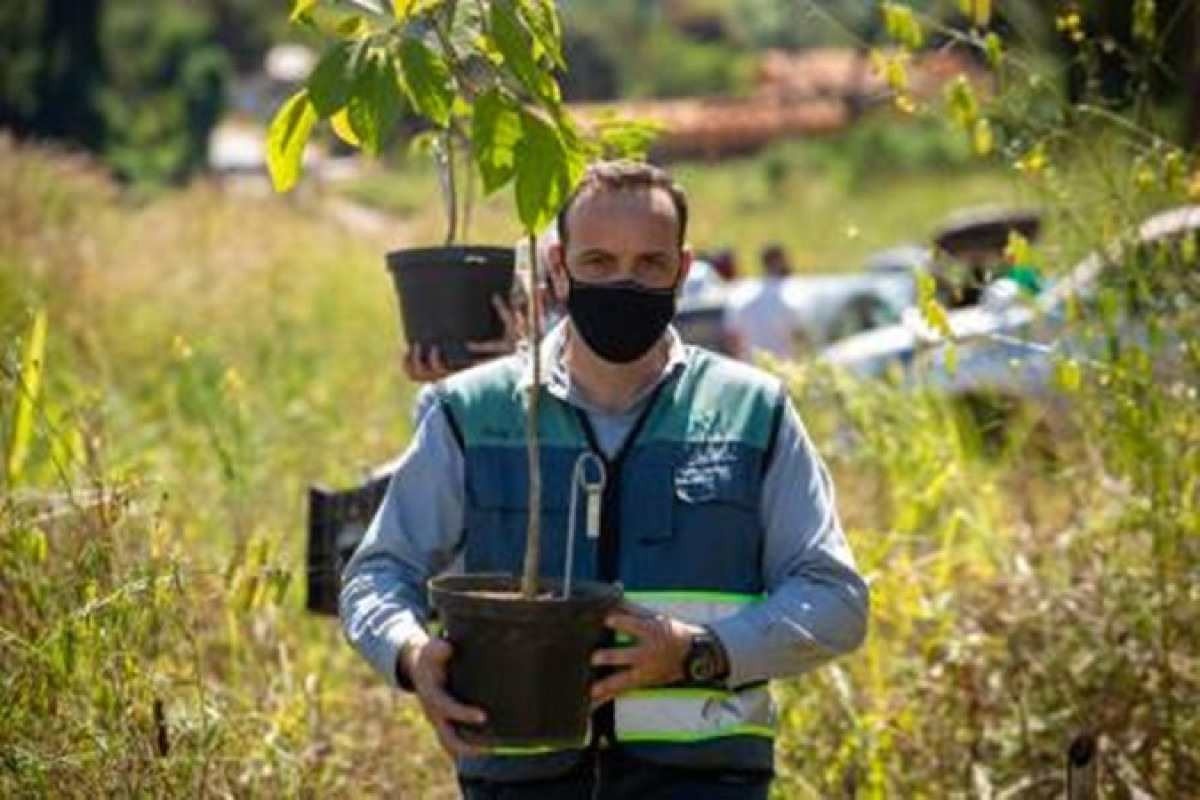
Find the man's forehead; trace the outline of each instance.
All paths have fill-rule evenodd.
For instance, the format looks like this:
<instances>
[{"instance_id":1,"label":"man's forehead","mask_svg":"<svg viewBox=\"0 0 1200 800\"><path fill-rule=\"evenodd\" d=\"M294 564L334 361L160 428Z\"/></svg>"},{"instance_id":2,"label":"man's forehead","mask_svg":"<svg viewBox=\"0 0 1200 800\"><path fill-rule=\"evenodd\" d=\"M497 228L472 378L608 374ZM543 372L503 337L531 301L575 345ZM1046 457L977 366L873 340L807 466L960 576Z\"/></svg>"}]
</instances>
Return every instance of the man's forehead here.
<instances>
[{"instance_id":1,"label":"man's forehead","mask_svg":"<svg viewBox=\"0 0 1200 800\"><path fill-rule=\"evenodd\" d=\"M677 242L679 220L675 206L669 193L661 187L638 187L613 189L599 188L584 191L574 202L568 213L568 243L573 246L582 243L579 239L612 238L616 235L636 233L638 239L660 239L673 246Z\"/></svg>"}]
</instances>

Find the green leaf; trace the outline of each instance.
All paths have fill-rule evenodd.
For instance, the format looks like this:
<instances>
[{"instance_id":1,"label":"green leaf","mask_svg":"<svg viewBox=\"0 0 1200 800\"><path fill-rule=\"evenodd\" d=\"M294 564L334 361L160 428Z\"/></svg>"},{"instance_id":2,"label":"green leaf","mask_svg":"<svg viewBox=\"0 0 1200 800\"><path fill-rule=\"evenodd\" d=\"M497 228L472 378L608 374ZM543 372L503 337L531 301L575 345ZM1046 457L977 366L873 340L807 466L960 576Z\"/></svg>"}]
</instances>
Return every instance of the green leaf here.
<instances>
[{"instance_id":1,"label":"green leaf","mask_svg":"<svg viewBox=\"0 0 1200 800\"><path fill-rule=\"evenodd\" d=\"M979 111L978 103L972 85L964 75L960 74L945 87L945 94L949 113L955 122L962 130L970 132L973 127Z\"/></svg>"},{"instance_id":2,"label":"green leaf","mask_svg":"<svg viewBox=\"0 0 1200 800\"><path fill-rule=\"evenodd\" d=\"M47 537L42 529L35 527L25 531L23 544L27 561L34 564L40 564L45 562L48 552Z\"/></svg>"},{"instance_id":3,"label":"green leaf","mask_svg":"<svg viewBox=\"0 0 1200 800\"><path fill-rule=\"evenodd\" d=\"M334 29L337 35L345 39L356 40L370 32L370 25L363 17L356 15L350 15L335 24Z\"/></svg>"},{"instance_id":4,"label":"green leaf","mask_svg":"<svg viewBox=\"0 0 1200 800\"><path fill-rule=\"evenodd\" d=\"M988 62L992 69L997 69L1001 66L1004 56L1003 42L995 32L989 32L984 40L984 48Z\"/></svg>"},{"instance_id":5,"label":"green leaf","mask_svg":"<svg viewBox=\"0 0 1200 800\"><path fill-rule=\"evenodd\" d=\"M561 99L557 83L549 72L539 65L533 51L533 39L513 10L511 3L498 0L491 3L489 24L492 40L503 57L504 62L525 89L546 103L557 104Z\"/></svg>"},{"instance_id":6,"label":"green leaf","mask_svg":"<svg viewBox=\"0 0 1200 800\"><path fill-rule=\"evenodd\" d=\"M522 108L520 115L522 135L516 146L516 195L519 218L527 231L539 231L551 222L582 172L583 164L579 152L567 146L557 128L538 114Z\"/></svg>"},{"instance_id":7,"label":"green leaf","mask_svg":"<svg viewBox=\"0 0 1200 800\"><path fill-rule=\"evenodd\" d=\"M515 165L515 148L522 135L522 125L518 107L497 89L490 89L476 100L472 122L472 137L474 154L482 179L485 194L491 194L508 182L512 177Z\"/></svg>"},{"instance_id":8,"label":"green leaf","mask_svg":"<svg viewBox=\"0 0 1200 800\"><path fill-rule=\"evenodd\" d=\"M963 14L969 16L975 26L981 28L987 25L990 20L992 8L991 0L959 0L959 7Z\"/></svg>"},{"instance_id":9,"label":"green leaf","mask_svg":"<svg viewBox=\"0 0 1200 800\"><path fill-rule=\"evenodd\" d=\"M346 108L342 108L330 117L331 126L335 134L344 142L352 147L358 148L361 147L361 141L354 132L349 120L348 111Z\"/></svg>"},{"instance_id":10,"label":"green leaf","mask_svg":"<svg viewBox=\"0 0 1200 800\"><path fill-rule=\"evenodd\" d=\"M393 0L392 5L396 19L401 22L407 21L410 17L417 16L427 13L444 4L445 0Z\"/></svg>"},{"instance_id":11,"label":"green leaf","mask_svg":"<svg viewBox=\"0 0 1200 800\"><path fill-rule=\"evenodd\" d=\"M414 106L433 123L439 127L446 127L449 123L454 94L450 70L445 61L419 39L406 36L400 48L400 58L405 86Z\"/></svg>"},{"instance_id":12,"label":"green leaf","mask_svg":"<svg viewBox=\"0 0 1200 800\"><path fill-rule=\"evenodd\" d=\"M890 37L909 49L916 50L924 44L924 33L911 8L901 3L885 2L882 6L882 12L884 16L885 28Z\"/></svg>"},{"instance_id":13,"label":"green leaf","mask_svg":"<svg viewBox=\"0 0 1200 800\"><path fill-rule=\"evenodd\" d=\"M956 375L959 362L959 355L957 346L952 341L946 345L943 355L943 365L948 375L952 378Z\"/></svg>"},{"instance_id":14,"label":"green leaf","mask_svg":"<svg viewBox=\"0 0 1200 800\"><path fill-rule=\"evenodd\" d=\"M1054 368L1054 383L1063 393L1073 394L1078 392L1082 384L1082 370L1078 361L1070 358L1055 361Z\"/></svg>"},{"instance_id":15,"label":"green leaf","mask_svg":"<svg viewBox=\"0 0 1200 800\"><path fill-rule=\"evenodd\" d=\"M363 66L358 68L350 99L347 105L348 119L354 135L360 140L363 151L370 155L379 155L385 135L397 115L400 103L400 86L390 55L384 50L373 50L365 53Z\"/></svg>"},{"instance_id":16,"label":"green leaf","mask_svg":"<svg viewBox=\"0 0 1200 800\"><path fill-rule=\"evenodd\" d=\"M326 51L308 79L307 85L310 101L321 119L328 118L344 106L348 100L354 78L353 61L354 51L358 45L350 42L339 42Z\"/></svg>"},{"instance_id":17,"label":"green leaf","mask_svg":"<svg viewBox=\"0 0 1200 800\"><path fill-rule=\"evenodd\" d=\"M299 178L304 150L318 117L309 99L307 89L302 89L290 97L278 111L269 126L267 138L267 164L274 187L277 192L285 192L291 189Z\"/></svg>"},{"instance_id":18,"label":"green leaf","mask_svg":"<svg viewBox=\"0 0 1200 800\"><path fill-rule=\"evenodd\" d=\"M542 52L548 56L556 68L566 71L567 67L562 51L562 35L560 21L553 0L522 0L520 4L521 15Z\"/></svg>"},{"instance_id":19,"label":"green leaf","mask_svg":"<svg viewBox=\"0 0 1200 800\"><path fill-rule=\"evenodd\" d=\"M598 117L594 122L601 153L605 158L645 159L651 146L664 129L662 124L651 120L640 119L620 118L612 111Z\"/></svg>"},{"instance_id":20,"label":"green leaf","mask_svg":"<svg viewBox=\"0 0 1200 800\"><path fill-rule=\"evenodd\" d=\"M39 399L43 372L48 321L46 311L40 308L35 314L26 337L21 369L18 377L11 429L6 458L6 477L8 486L13 487L21 478L33 433L34 411Z\"/></svg>"},{"instance_id":21,"label":"green leaf","mask_svg":"<svg viewBox=\"0 0 1200 800\"><path fill-rule=\"evenodd\" d=\"M320 0L295 0L292 11L289 18L290 22L296 22L319 4Z\"/></svg>"},{"instance_id":22,"label":"green leaf","mask_svg":"<svg viewBox=\"0 0 1200 800\"><path fill-rule=\"evenodd\" d=\"M1157 34L1156 23L1156 0L1134 0L1132 28L1132 34L1135 41L1150 47L1154 46Z\"/></svg>"}]
</instances>

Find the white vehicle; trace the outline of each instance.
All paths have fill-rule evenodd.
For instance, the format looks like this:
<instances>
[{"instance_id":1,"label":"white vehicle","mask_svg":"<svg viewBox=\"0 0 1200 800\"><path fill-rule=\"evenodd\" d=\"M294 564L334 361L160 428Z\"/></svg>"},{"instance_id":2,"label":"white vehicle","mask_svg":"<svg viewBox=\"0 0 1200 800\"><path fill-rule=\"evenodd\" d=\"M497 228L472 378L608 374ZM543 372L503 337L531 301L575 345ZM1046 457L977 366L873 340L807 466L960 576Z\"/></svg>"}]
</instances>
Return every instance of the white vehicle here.
<instances>
[{"instance_id":1,"label":"white vehicle","mask_svg":"<svg viewBox=\"0 0 1200 800\"><path fill-rule=\"evenodd\" d=\"M1133 248L1178 239L1200 230L1200 205L1190 205L1154 214L1138 226L1132 245L1128 240L1091 254L1031 302L1021 302L1014 283L1003 278L989 286L981 303L950 312L947 319L956 344L953 368L947 363L946 338L930 328L915 308L904 313L900 323L838 341L823 351L822 359L861 376L879 377L890 369L899 370L907 384L932 387L958 396L988 394L1018 398L1045 398L1053 394L1053 372L1057 359L1068 357L1085 363L1102 356L1106 341L1070 324L1068 306L1072 301L1093 302L1105 286L1119 284L1122 270L1129 268ZM1113 323L1121 340L1143 341L1147 335L1146 321L1162 305L1178 304L1174 296L1160 296L1146 307L1121 310ZM1195 281L1200 275L1194 262L1183 266L1185 280Z\"/></svg>"},{"instance_id":2,"label":"white vehicle","mask_svg":"<svg viewBox=\"0 0 1200 800\"><path fill-rule=\"evenodd\" d=\"M928 263L931 251L915 245L904 245L880 252L869 258L861 272L793 275L784 279L783 297L793 312L798 337L805 346L814 349L837 339L893 322L916 299L916 271ZM705 262L697 262L683 289L675 324L684 340L722 351L728 351L726 316L728 306L742 295L757 290L760 278L747 278L725 283L714 277Z\"/></svg>"}]
</instances>

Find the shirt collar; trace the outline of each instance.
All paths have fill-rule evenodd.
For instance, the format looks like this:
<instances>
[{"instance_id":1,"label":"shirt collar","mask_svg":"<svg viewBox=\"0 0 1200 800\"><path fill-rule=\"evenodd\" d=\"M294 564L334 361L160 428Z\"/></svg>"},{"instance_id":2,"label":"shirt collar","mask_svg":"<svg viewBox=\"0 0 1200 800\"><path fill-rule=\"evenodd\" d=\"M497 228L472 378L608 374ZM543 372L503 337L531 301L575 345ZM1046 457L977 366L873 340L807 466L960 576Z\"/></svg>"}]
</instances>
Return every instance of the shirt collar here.
<instances>
[{"instance_id":1,"label":"shirt collar","mask_svg":"<svg viewBox=\"0 0 1200 800\"><path fill-rule=\"evenodd\" d=\"M573 387L569 372L562 357L569 333L569 319L562 319L544 335L541 347L541 382L551 394L574 405L586 405ZM669 326L664 334L668 341L668 358L660 376L649 384L635 400L631 407L636 406L654 387L683 368L687 359L687 350L682 340L673 326ZM524 343L518 353L524 364L518 386L523 392L533 384L533 376L531 350Z\"/></svg>"}]
</instances>

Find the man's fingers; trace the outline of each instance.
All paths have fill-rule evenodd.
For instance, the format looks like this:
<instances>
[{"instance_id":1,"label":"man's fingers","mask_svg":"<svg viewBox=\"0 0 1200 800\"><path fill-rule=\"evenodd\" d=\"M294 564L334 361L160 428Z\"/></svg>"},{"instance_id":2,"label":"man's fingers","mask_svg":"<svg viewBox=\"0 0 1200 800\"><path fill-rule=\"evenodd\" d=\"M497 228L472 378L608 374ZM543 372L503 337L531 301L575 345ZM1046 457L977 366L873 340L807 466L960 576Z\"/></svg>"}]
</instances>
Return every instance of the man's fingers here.
<instances>
[{"instance_id":1,"label":"man's fingers","mask_svg":"<svg viewBox=\"0 0 1200 800\"><path fill-rule=\"evenodd\" d=\"M424 644L422 654L435 663L439 663L443 664L448 662L453 653L453 647L449 642L441 638L431 638Z\"/></svg>"},{"instance_id":2,"label":"man's fingers","mask_svg":"<svg viewBox=\"0 0 1200 800\"><path fill-rule=\"evenodd\" d=\"M431 372L439 378L449 374L450 370L445 365L440 352L436 346L430 346L429 353L429 362Z\"/></svg>"},{"instance_id":3,"label":"man's fingers","mask_svg":"<svg viewBox=\"0 0 1200 800\"><path fill-rule=\"evenodd\" d=\"M434 726L439 740L443 748L452 756L459 757L477 756L484 752L479 748L469 744L460 738L451 724L445 721L437 721Z\"/></svg>"},{"instance_id":4,"label":"man's fingers","mask_svg":"<svg viewBox=\"0 0 1200 800\"><path fill-rule=\"evenodd\" d=\"M623 598L616 608L616 613L637 617L653 619L658 613L647 607Z\"/></svg>"},{"instance_id":5,"label":"man's fingers","mask_svg":"<svg viewBox=\"0 0 1200 800\"><path fill-rule=\"evenodd\" d=\"M500 339L498 340L467 342L466 345L467 349L473 353L484 355L501 355L511 353L513 349L512 343L506 339Z\"/></svg>"},{"instance_id":6,"label":"man's fingers","mask_svg":"<svg viewBox=\"0 0 1200 800\"><path fill-rule=\"evenodd\" d=\"M609 615L605 622L608 627L636 638L645 638L653 629L656 620L652 617L636 616L630 614L617 613Z\"/></svg>"},{"instance_id":7,"label":"man's fingers","mask_svg":"<svg viewBox=\"0 0 1200 800\"><path fill-rule=\"evenodd\" d=\"M423 350L419 343L414 343L411 350L404 357L404 369L409 379L418 382L430 382L444 376L436 373L434 368L426 362L432 350Z\"/></svg>"},{"instance_id":8,"label":"man's fingers","mask_svg":"<svg viewBox=\"0 0 1200 800\"><path fill-rule=\"evenodd\" d=\"M515 325L516 321L514 312L501 295L494 294L491 299L492 305L501 320L506 332L511 332L515 330Z\"/></svg>"},{"instance_id":9,"label":"man's fingers","mask_svg":"<svg viewBox=\"0 0 1200 800\"><path fill-rule=\"evenodd\" d=\"M486 715L482 710L460 703L440 687L428 687L425 693L425 700L435 714L441 718L470 725L480 725L486 721Z\"/></svg>"},{"instance_id":10,"label":"man's fingers","mask_svg":"<svg viewBox=\"0 0 1200 800\"><path fill-rule=\"evenodd\" d=\"M591 690L591 697L594 703L602 703L614 697L623 692L639 687L642 683L639 672L636 668L629 668L620 671L594 684Z\"/></svg>"},{"instance_id":11,"label":"man's fingers","mask_svg":"<svg viewBox=\"0 0 1200 800\"><path fill-rule=\"evenodd\" d=\"M596 650L593 654L591 662L593 666L629 666L637 663L645 657L642 648L634 646Z\"/></svg>"}]
</instances>

